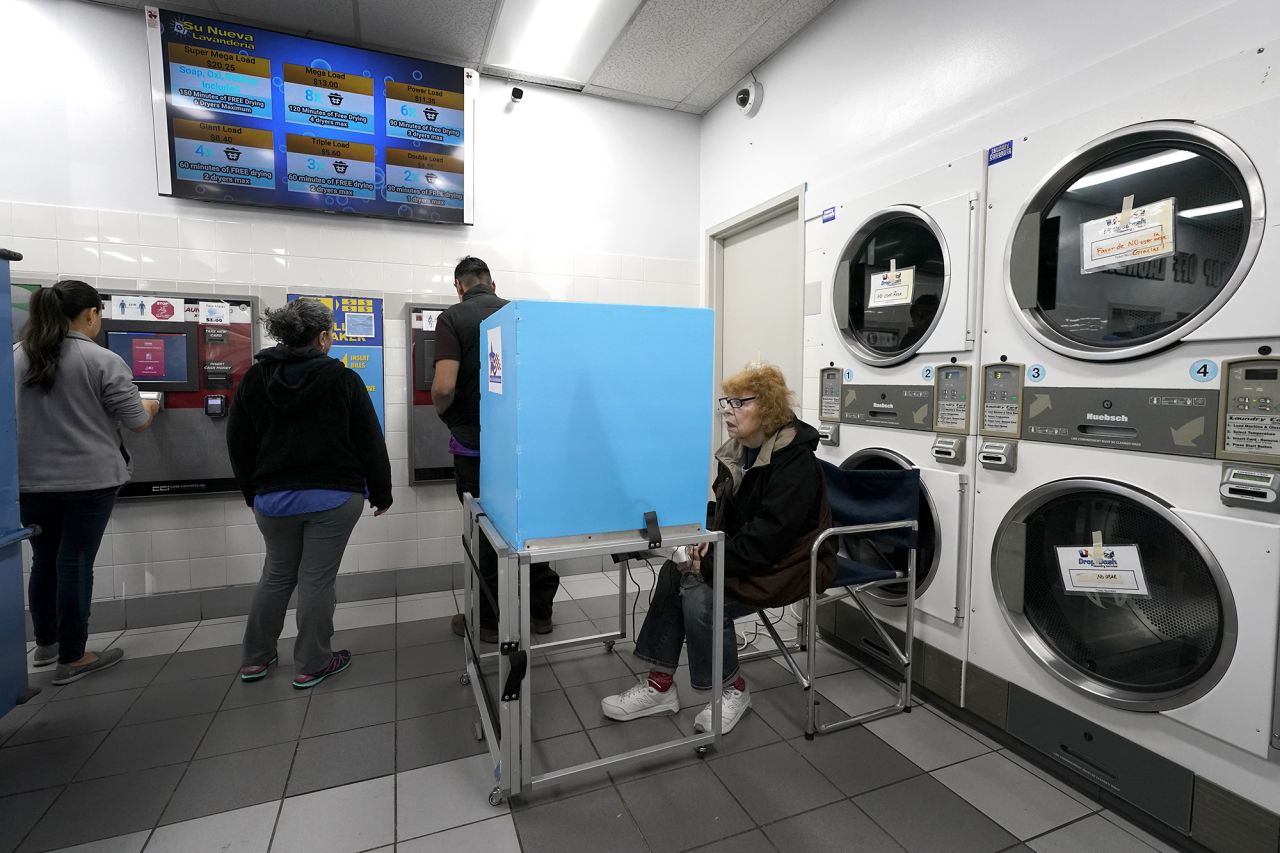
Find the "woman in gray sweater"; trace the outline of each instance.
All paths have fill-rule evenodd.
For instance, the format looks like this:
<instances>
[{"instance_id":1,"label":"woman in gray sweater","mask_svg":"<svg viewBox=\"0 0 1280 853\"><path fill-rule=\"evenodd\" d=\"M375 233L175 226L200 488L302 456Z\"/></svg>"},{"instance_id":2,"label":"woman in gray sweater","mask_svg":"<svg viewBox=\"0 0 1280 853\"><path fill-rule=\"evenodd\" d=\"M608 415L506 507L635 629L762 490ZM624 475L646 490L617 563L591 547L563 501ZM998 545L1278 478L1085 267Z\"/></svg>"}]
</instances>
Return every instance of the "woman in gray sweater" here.
<instances>
[{"instance_id":1,"label":"woman in gray sweater","mask_svg":"<svg viewBox=\"0 0 1280 853\"><path fill-rule=\"evenodd\" d=\"M128 461L119 430L120 423L137 433L149 428L159 403L141 400L130 369L119 356L94 342L101 329L103 303L96 289L81 281L65 280L31 294L29 320L14 351L19 457L20 518L25 526L39 526L40 532L32 541L33 560L29 584L29 605L37 644L33 664L38 667L58 664L52 684L67 684L120 662L124 653L118 649L98 654L85 651L93 583L93 565L119 489L129 478Z\"/></svg>"}]
</instances>

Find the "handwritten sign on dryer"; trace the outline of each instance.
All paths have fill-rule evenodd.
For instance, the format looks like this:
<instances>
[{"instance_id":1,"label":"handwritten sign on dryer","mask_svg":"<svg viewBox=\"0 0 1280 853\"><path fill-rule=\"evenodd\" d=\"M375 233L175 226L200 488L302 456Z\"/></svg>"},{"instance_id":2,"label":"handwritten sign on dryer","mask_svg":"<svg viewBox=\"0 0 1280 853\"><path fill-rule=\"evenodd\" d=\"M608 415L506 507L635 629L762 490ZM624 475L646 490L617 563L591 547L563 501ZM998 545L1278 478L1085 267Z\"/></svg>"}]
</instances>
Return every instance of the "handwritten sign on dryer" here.
<instances>
[{"instance_id":1,"label":"handwritten sign on dryer","mask_svg":"<svg viewBox=\"0 0 1280 853\"><path fill-rule=\"evenodd\" d=\"M1087 274L1120 267L1169 255L1175 254L1174 227L1176 207L1174 198L1167 198L1138 207L1126 207L1114 214L1081 224L1081 272Z\"/></svg>"}]
</instances>

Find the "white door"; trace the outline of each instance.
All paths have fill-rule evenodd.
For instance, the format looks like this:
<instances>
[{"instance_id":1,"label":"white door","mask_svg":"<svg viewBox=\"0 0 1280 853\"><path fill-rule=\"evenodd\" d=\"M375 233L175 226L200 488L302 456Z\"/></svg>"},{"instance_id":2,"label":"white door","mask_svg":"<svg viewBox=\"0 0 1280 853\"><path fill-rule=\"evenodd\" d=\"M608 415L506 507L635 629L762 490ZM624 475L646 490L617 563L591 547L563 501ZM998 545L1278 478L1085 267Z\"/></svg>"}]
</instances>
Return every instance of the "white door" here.
<instances>
[{"instance_id":1,"label":"white door","mask_svg":"<svg viewBox=\"0 0 1280 853\"><path fill-rule=\"evenodd\" d=\"M800 402L802 371L803 324L802 237L796 209L790 209L723 240L722 321L722 377L740 371L748 362L761 359L779 366L796 398L797 410Z\"/></svg>"}]
</instances>

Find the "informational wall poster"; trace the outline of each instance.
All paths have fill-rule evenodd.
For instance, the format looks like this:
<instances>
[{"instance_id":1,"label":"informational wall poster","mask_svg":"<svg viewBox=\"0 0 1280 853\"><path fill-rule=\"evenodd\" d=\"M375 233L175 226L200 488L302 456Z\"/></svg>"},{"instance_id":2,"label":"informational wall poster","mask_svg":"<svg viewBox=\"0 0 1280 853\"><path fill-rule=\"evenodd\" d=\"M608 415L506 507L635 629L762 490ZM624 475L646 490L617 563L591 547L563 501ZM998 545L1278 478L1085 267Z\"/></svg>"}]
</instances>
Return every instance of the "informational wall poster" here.
<instances>
[{"instance_id":1,"label":"informational wall poster","mask_svg":"<svg viewBox=\"0 0 1280 853\"><path fill-rule=\"evenodd\" d=\"M1126 207L1117 213L1081 224L1081 273L1091 273L1175 254L1174 228L1176 208L1175 198L1167 198L1138 207Z\"/></svg>"},{"instance_id":2,"label":"informational wall poster","mask_svg":"<svg viewBox=\"0 0 1280 853\"><path fill-rule=\"evenodd\" d=\"M444 223L471 223L470 201L473 109L479 76L473 70L147 7L145 11L152 82L160 194L200 200L287 207Z\"/></svg>"},{"instance_id":3,"label":"informational wall poster","mask_svg":"<svg viewBox=\"0 0 1280 853\"><path fill-rule=\"evenodd\" d=\"M383 299L357 296L290 294L286 298L290 302L303 298L315 299L331 309L334 319L333 338L334 342L329 354L357 373L365 383L384 433L386 429L385 418Z\"/></svg>"}]
</instances>

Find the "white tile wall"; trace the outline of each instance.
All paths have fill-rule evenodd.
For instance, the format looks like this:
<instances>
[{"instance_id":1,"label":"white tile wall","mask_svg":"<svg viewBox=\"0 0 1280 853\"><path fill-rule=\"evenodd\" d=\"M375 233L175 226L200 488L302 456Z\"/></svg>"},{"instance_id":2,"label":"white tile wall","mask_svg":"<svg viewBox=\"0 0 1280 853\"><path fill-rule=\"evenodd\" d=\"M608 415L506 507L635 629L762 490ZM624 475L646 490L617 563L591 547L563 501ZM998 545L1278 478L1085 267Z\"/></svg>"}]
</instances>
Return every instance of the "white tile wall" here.
<instances>
[{"instance_id":1,"label":"white tile wall","mask_svg":"<svg viewBox=\"0 0 1280 853\"><path fill-rule=\"evenodd\" d=\"M0 201L0 245L22 252L25 260L13 266L14 277L42 280L75 274L105 289L198 290L256 295L263 307L283 304L289 291L366 292L385 299L387 444L392 461L395 505L383 517L364 516L354 533L339 572L365 572L460 562L461 513L452 484L408 486L407 406L397 401L405 397L405 345L402 309L406 300L433 298L453 301L452 266L464 253L487 259L504 297L685 306L704 304L696 260L605 254L581 250L570 233L559 246L468 243L466 229L432 229L410 224L359 219L336 224L326 217L283 212L204 208L175 216ZM118 503L97 561L95 600L257 582L263 565L263 542L251 512L236 495L164 501L122 501Z\"/></svg>"}]
</instances>

